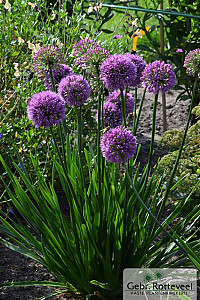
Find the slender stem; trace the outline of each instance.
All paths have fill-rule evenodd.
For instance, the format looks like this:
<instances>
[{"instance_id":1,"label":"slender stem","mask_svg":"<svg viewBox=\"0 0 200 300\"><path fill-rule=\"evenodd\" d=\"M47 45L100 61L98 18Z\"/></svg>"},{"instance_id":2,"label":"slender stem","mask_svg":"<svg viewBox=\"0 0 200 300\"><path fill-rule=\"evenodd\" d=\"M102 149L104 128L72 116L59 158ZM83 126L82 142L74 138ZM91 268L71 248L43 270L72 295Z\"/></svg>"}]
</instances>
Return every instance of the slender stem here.
<instances>
[{"instance_id":1,"label":"slender stem","mask_svg":"<svg viewBox=\"0 0 200 300\"><path fill-rule=\"evenodd\" d=\"M154 104L153 108L153 112L152 127L152 132L151 139L150 150L148 164L147 172L146 177L145 184L146 184L151 170L151 166L152 160L153 150L155 137L156 121L156 113L158 98L158 92L155 96Z\"/></svg>"},{"instance_id":2,"label":"slender stem","mask_svg":"<svg viewBox=\"0 0 200 300\"><path fill-rule=\"evenodd\" d=\"M137 103L137 88L135 88L135 94L134 105L134 109L133 124L133 134L134 136L136 132L135 128L136 124L136 117Z\"/></svg>"},{"instance_id":3,"label":"slender stem","mask_svg":"<svg viewBox=\"0 0 200 300\"><path fill-rule=\"evenodd\" d=\"M101 159L100 144L101 128L101 92L98 96L98 124L97 141L97 159L98 175L98 192L99 204L101 200Z\"/></svg>"},{"instance_id":4,"label":"slender stem","mask_svg":"<svg viewBox=\"0 0 200 300\"><path fill-rule=\"evenodd\" d=\"M53 73L51 67L49 67L51 80L52 86L52 91L55 92L56 92L55 81L54 83Z\"/></svg>"},{"instance_id":5,"label":"slender stem","mask_svg":"<svg viewBox=\"0 0 200 300\"><path fill-rule=\"evenodd\" d=\"M78 129L77 127L78 131L77 129L78 133L78 149L80 157L81 155L81 128L82 130L81 121L81 105L80 108L76 108L77 118L77 125Z\"/></svg>"},{"instance_id":6,"label":"slender stem","mask_svg":"<svg viewBox=\"0 0 200 300\"><path fill-rule=\"evenodd\" d=\"M121 99L122 113L122 122L123 126L127 127L126 120L126 111L125 113L126 109L126 100L124 96L123 89L120 89L121 93Z\"/></svg>"},{"instance_id":7,"label":"slender stem","mask_svg":"<svg viewBox=\"0 0 200 300\"><path fill-rule=\"evenodd\" d=\"M144 89L143 95L141 100L138 112L137 117L136 116L136 101L138 100L135 100L134 112L134 124L133 135L136 135L139 121L142 109L143 104L145 97L146 93L146 89ZM135 119L136 118L136 121Z\"/></svg>"},{"instance_id":8,"label":"slender stem","mask_svg":"<svg viewBox=\"0 0 200 300\"><path fill-rule=\"evenodd\" d=\"M125 171L131 186L132 187L137 198L143 207L149 214L151 217L155 222L168 237L170 237L171 240L175 242L175 243L186 255L187 257L188 255L188 253L187 252L175 238L162 226L158 220L152 213L143 201L138 192L133 184L133 183L130 177L126 164L124 162ZM170 231L174 232L173 231L173 230L168 224L168 228L170 228Z\"/></svg>"}]
</instances>

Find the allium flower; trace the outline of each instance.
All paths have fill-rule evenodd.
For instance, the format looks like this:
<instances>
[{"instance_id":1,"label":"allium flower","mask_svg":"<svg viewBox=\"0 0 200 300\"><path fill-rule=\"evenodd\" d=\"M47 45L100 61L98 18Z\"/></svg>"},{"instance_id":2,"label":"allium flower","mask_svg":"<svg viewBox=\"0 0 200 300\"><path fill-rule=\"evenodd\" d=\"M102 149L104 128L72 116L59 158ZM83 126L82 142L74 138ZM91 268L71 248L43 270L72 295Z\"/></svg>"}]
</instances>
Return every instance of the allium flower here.
<instances>
[{"instance_id":1,"label":"allium flower","mask_svg":"<svg viewBox=\"0 0 200 300\"><path fill-rule=\"evenodd\" d=\"M176 76L174 72L173 71L172 66L162 61L163 62L157 61L155 61L146 66L142 74L141 80L142 80L143 87L147 89L148 92L152 92L156 95L160 90L163 94L165 93L175 85L176 80Z\"/></svg>"},{"instance_id":2,"label":"allium flower","mask_svg":"<svg viewBox=\"0 0 200 300\"><path fill-rule=\"evenodd\" d=\"M50 46L44 45L46 46L41 47L38 52L34 55L33 59L33 63L36 74L41 76L44 77L49 73L50 69L52 70L54 69L55 70L59 68L60 64L61 64L65 63L64 54L62 53L61 52L59 48L55 46Z\"/></svg>"},{"instance_id":3,"label":"allium flower","mask_svg":"<svg viewBox=\"0 0 200 300\"><path fill-rule=\"evenodd\" d=\"M132 132L121 126L118 126L118 127L110 129L109 131L102 136L101 142L101 146L102 154L108 161L118 163L126 162L127 160L133 158L136 152L137 148L136 138L137 137L133 136Z\"/></svg>"},{"instance_id":4,"label":"allium flower","mask_svg":"<svg viewBox=\"0 0 200 300\"><path fill-rule=\"evenodd\" d=\"M197 48L197 49L190 51L187 55L184 62L184 66L186 69L186 73L194 77L195 75L199 75L197 76L200 77L200 48Z\"/></svg>"},{"instance_id":5,"label":"allium flower","mask_svg":"<svg viewBox=\"0 0 200 300\"><path fill-rule=\"evenodd\" d=\"M63 78L70 75L73 75L74 73L71 68L67 65L63 64L61 64L58 69L53 69L52 72L55 86L57 87L61 80ZM45 83L44 81L45 86L48 90L52 90L53 89L52 87L51 76L49 72L46 76Z\"/></svg>"},{"instance_id":6,"label":"allium flower","mask_svg":"<svg viewBox=\"0 0 200 300\"><path fill-rule=\"evenodd\" d=\"M73 46L72 56L76 58L81 56L89 50L87 49L96 49L94 48L99 47L99 44L93 40L92 39L88 39L86 38L81 40Z\"/></svg>"},{"instance_id":7,"label":"allium flower","mask_svg":"<svg viewBox=\"0 0 200 300\"><path fill-rule=\"evenodd\" d=\"M90 89L88 83L82 76L78 75L72 75L66 77L62 79L58 87L58 91L59 93L68 105L69 106L74 106L72 105L79 106L81 105L89 98L90 94Z\"/></svg>"},{"instance_id":8,"label":"allium flower","mask_svg":"<svg viewBox=\"0 0 200 300\"><path fill-rule=\"evenodd\" d=\"M122 115L121 96L121 92L118 90L113 92L107 97L107 99L103 107L104 125L113 128L117 126L122 125ZM126 95L126 116L128 116L128 114L134 111L134 99L128 92ZM96 118L98 122L98 111Z\"/></svg>"},{"instance_id":9,"label":"allium flower","mask_svg":"<svg viewBox=\"0 0 200 300\"><path fill-rule=\"evenodd\" d=\"M28 117L28 118L32 120L34 125L37 127L51 127L55 124L59 124L65 117L65 104L61 97L55 93L50 91L44 91L36 94L31 99L28 103L27 109Z\"/></svg>"},{"instance_id":10,"label":"allium flower","mask_svg":"<svg viewBox=\"0 0 200 300\"><path fill-rule=\"evenodd\" d=\"M135 80L134 79L131 86L136 87L141 83L141 79L142 73L145 68L147 64L146 63L142 58L142 57L139 56L135 54L131 54L128 53L124 55L129 58L131 61L136 67L137 74Z\"/></svg>"},{"instance_id":11,"label":"allium flower","mask_svg":"<svg viewBox=\"0 0 200 300\"><path fill-rule=\"evenodd\" d=\"M137 73L135 65L131 62L131 60L124 55L120 55L116 54L111 56L103 62L100 69L101 73L100 77L104 84L105 84L106 88L115 90L118 89L123 89L127 86L131 86L133 81L135 80Z\"/></svg>"},{"instance_id":12,"label":"allium flower","mask_svg":"<svg viewBox=\"0 0 200 300\"><path fill-rule=\"evenodd\" d=\"M99 46L100 45L92 40L87 39L83 39L78 42L73 48L72 56L74 57L75 64L83 69L88 69L92 67L97 66L98 67L102 62L104 60L110 56L110 53L105 49Z\"/></svg>"}]
</instances>

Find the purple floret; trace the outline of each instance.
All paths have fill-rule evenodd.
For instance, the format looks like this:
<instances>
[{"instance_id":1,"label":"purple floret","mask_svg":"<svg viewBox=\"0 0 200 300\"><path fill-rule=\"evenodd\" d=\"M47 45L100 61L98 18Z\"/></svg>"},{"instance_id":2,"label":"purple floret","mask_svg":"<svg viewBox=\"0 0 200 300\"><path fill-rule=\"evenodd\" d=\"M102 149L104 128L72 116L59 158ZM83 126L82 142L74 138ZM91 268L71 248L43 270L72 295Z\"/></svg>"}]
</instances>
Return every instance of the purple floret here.
<instances>
[{"instance_id":1,"label":"purple floret","mask_svg":"<svg viewBox=\"0 0 200 300\"><path fill-rule=\"evenodd\" d=\"M137 150L136 136L133 136L132 132L121 126L118 126L118 127L110 129L108 132L103 135L101 141L101 145L102 155L110 162L114 162L118 164L121 163L126 162L128 158L129 159L133 158Z\"/></svg>"},{"instance_id":2,"label":"purple floret","mask_svg":"<svg viewBox=\"0 0 200 300\"><path fill-rule=\"evenodd\" d=\"M106 102L111 102L117 104L117 105L120 109L121 110L122 110L121 103L121 93L118 89L117 91L112 92L107 98ZM126 117L130 112L131 114L134 110L134 99L131 94L127 93L126 96ZM124 95L125 97L125 92L123 93Z\"/></svg>"},{"instance_id":3,"label":"purple floret","mask_svg":"<svg viewBox=\"0 0 200 300\"><path fill-rule=\"evenodd\" d=\"M58 84L60 83L61 79L67 76L75 74L74 73L73 71L68 65L62 64L57 69L53 69L52 72L55 86L57 89ZM54 89L52 87L51 76L49 72L47 75L44 83L46 88L49 90L50 90Z\"/></svg>"},{"instance_id":4,"label":"purple floret","mask_svg":"<svg viewBox=\"0 0 200 300\"><path fill-rule=\"evenodd\" d=\"M142 73L145 68L147 64L146 63L142 58L143 57L137 56L139 55L131 54L128 53L124 55L129 58L131 61L136 67L137 74L135 80L134 79L131 86L134 87L139 87L137 86L141 83L141 79Z\"/></svg>"},{"instance_id":5,"label":"purple floret","mask_svg":"<svg viewBox=\"0 0 200 300\"><path fill-rule=\"evenodd\" d=\"M186 69L186 73L190 75L191 76L195 77L197 75L199 78L200 76L200 48L197 48L197 49L190 51L187 55L184 62L184 66Z\"/></svg>"},{"instance_id":6,"label":"purple floret","mask_svg":"<svg viewBox=\"0 0 200 300\"><path fill-rule=\"evenodd\" d=\"M106 87L107 88L113 90L119 89L123 89L128 86L131 86L133 81L135 80L137 73L137 71L135 66L131 61L131 60L124 55L120 55L116 54L111 56L103 62L100 68L101 73L100 77Z\"/></svg>"},{"instance_id":7,"label":"purple floret","mask_svg":"<svg viewBox=\"0 0 200 300\"><path fill-rule=\"evenodd\" d=\"M55 124L59 124L65 117L65 104L63 100L60 96L53 92L49 91L44 91L34 95L28 103L27 110L29 120L30 118L35 126L36 127L51 127Z\"/></svg>"},{"instance_id":8,"label":"purple floret","mask_svg":"<svg viewBox=\"0 0 200 300\"><path fill-rule=\"evenodd\" d=\"M72 75L66 77L62 79L58 87L58 91L59 93L68 105L69 106L79 106L81 105L89 98L90 94L90 89L88 83L82 76L78 75Z\"/></svg>"},{"instance_id":9,"label":"purple floret","mask_svg":"<svg viewBox=\"0 0 200 300\"><path fill-rule=\"evenodd\" d=\"M148 92L152 92L156 95L160 90L162 94L166 93L168 90L174 87L176 80L176 76L173 70L171 65L167 64L164 63L166 62L154 61L145 67L141 78L143 86Z\"/></svg>"},{"instance_id":10,"label":"purple floret","mask_svg":"<svg viewBox=\"0 0 200 300\"><path fill-rule=\"evenodd\" d=\"M60 50L58 47L52 45L48 46L49 45L44 45L44 46L40 48L38 52L34 55L33 59L33 63L36 74L42 77L44 77L49 73L50 69L53 70L58 69L60 65L65 63L64 55Z\"/></svg>"}]
</instances>

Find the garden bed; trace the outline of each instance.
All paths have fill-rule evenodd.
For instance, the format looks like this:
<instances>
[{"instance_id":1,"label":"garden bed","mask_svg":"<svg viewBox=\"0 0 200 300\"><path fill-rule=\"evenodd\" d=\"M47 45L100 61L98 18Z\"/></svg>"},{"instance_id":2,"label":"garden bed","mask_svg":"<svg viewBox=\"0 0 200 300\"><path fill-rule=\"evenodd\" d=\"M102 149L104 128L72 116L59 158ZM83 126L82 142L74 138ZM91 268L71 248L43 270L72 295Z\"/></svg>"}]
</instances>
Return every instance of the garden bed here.
<instances>
[{"instance_id":1,"label":"garden bed","mask_svg":"<svg viewBox=\"0 0 200 300\"><path fill-rule=\"evenodd\" d=\"M44 267L30 259L19 254L0 245L0 282L19 281L44 280L46 281L53 280L53 276L46 271ZM153 104L153 100L154 96L151 94L147 94L143 107L139 124L138 135L138 143L141 143L141 149L138 160L143 167L147 163L148 157L151 134L151 128ZM183 129L187 120L189 101L175 101L178 94L176 91L171 91L166 95L167 105L167 113L168 129L174 129L172 128ZM46 287L28 287L24 288L9 288L4 290L0 290L0 296L1 300L5 300L9 299L16 300L34 300L46 294L50 293L54 289ZM158 139L162 136L162 114L161 95L159 98L157 113L157 120L155 142L155 151L153 159L153 165L157 162L158 158L168 153L167 149L160 149L157 144ZM143 90L139 88L138 94L138 98L141 99ZM49 299L57 299L53 297ZM63 203L65 201L61 199Z\"/></svg>"}]
</instances>

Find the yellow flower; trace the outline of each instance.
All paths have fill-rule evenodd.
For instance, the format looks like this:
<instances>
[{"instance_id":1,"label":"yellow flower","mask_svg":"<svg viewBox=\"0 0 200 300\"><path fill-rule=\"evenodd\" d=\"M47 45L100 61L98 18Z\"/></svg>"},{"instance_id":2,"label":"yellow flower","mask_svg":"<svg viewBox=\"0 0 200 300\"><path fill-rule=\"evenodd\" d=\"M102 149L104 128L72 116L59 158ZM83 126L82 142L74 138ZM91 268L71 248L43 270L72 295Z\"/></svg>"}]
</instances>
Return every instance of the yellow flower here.
<instances>
[{"instance_id":1,"label":"yellow flower","mask_svg":"<svg viewBox=\"0 0 200 300\"><path fill-rule=\"evenodd\" d=\"M61 48L65 45L62 43L58 40L57 39L56 45L60 48Z\"/></svg>"}]
</instances>

